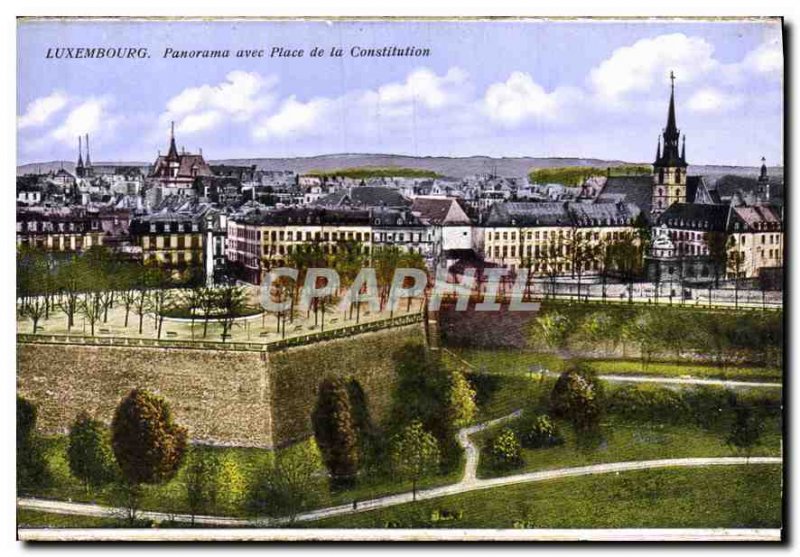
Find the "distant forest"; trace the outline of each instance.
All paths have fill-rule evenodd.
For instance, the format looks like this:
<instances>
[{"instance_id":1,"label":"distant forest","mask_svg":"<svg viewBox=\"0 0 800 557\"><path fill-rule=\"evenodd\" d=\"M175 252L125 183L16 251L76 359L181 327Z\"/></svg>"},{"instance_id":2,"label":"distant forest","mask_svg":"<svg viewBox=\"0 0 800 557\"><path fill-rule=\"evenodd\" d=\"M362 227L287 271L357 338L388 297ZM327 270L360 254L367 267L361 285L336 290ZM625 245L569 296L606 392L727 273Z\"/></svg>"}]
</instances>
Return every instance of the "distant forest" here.
<instances>
[{"instance_id":1,"label":"distant forest","mask_svg":"<svg viewBox=\"0 0 800 557\"><path fill-rule=\"evenodd\" d=\"M651 174L651 167L648 165L620 165L616 166L605 167L587 166L567 166L561 167L539 168L532 170L529 174L529 182L536 184L544 184L555 183L567 186L579 186L587 179L594 176L602 176L608 173L613 176Z\"/></svg>"}]
</instances>

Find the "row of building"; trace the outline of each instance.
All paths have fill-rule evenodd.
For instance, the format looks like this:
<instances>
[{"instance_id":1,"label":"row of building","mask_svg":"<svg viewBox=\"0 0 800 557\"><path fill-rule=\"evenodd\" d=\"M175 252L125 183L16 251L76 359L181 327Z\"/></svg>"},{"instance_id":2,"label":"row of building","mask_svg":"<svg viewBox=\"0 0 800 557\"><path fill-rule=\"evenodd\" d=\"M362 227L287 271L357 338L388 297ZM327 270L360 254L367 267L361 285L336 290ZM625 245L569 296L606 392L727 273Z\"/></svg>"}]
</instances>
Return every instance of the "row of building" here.
<instances>
[{"instance_id":1,"label":"row of building","mask_svg":"<svg viewBox=\"0 0 800 557\"><path fill-rule=\"evenodd\" d=\"M605 256L612 245L626 243L640 247L640 272L653 280L685 280L703 282L719 276L753 278L782 270L784 241L783 205L774 195L779 188L770 177L763 159L759 178L707 183L704 177L689 175L685 139L677 127L673 82L667 116L650 174L592 176L579 188L522 186L516 178L485 177L477 196L468 181L450 183L426 179L378 178L368 182L344 177L301 176L288 172L261 173L255 166L209 165L201 155L178 150L173 132L166 155L159 154L151 168L119 167L115 171L91 166L86 136L86 158L79 152L76 176L50 175L43 190L41 176L18 178L17 242L55 251L77 251L98 245L117 248L146 263L181 268L202 267L209 278L227 275L258 284L270 269L289 263L300 245L317 244L327 254L356 244L366 257L377 247L394 246L420 255L431 269L485 266L525 267L540 275L612 272ZM109 184L140 180L143 186L114 192L102 191ZM90 198L76 203L72 190ZM159 195L146 194L155 187Z\"/></svg>"}]
</instances>

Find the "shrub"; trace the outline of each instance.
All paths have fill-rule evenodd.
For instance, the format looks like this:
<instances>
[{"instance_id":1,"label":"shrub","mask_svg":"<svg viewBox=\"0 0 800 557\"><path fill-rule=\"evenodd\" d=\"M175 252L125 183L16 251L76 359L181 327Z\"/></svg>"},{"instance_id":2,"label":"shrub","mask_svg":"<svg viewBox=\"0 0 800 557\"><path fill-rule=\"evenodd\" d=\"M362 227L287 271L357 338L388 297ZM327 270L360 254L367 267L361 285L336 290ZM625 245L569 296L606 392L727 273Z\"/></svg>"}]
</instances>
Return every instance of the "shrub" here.
<instances>
[{"instance_id":1,"label":"shrub","mask_svg":"<svg viewBox=\"0 0 800 557\"><path fill-rule=\"evenodd\" d=\"M568 365L568 370L560 375L551 392L550 401L550 412L555 417L569 420L572 424L576 431L585 431L595 428L599 423L602 412L604 399L602 385L592 370L586 366L580 363L573 362Z\"/></svg>"},{"instance_id":2,"label":"shrub","mask_svg":"<svg viewBox=\"0 0 800 557\"><path fill-rule=\"evenodd\" d=\"M545 448L563 444L564 440L555 423L546 415L539 415L530 420L523 423L521 427L519 436L522 446L526 448Z\"/></svg>"},{"instance_id":3,"label":"shrub","mask_svg":"<svg viewBox=\"0 0 800 557\"><path fill-rule=\"evenodd\" d=\"M87 413L83 412L78 415L69 432L69 443L67 453L70 470L75 477L84 482L87 489L91 487L96 488L113 480L115 473L115 466L114 457L107 437L108 433L105 425L98 421L91 419Z\"/></svg>"},{"instance_id":4,"label":"shrub","mask_svg":"<svg viewBox=\"0 0 800 557\"><path fill-rule=\"evenodd\" d=\"M37 418L37 409L30 401L18 396L17 400L16 433L17 486L22 487L32 487L45 485L49 481L50 477L41 441L35 431L35 426Z\"/></svg>"},{"instance_id":5,"label":"shrub","mask_svg":"<svg viewBox=\"0 0 800 557\"><path fill-rule=\"evenodd\" d=\"M494 467L500 469L509 469L521 466L523 462L521 455L521 444L515 432L511 428L505 427L490 441L490 454Z\"/></svg>"}]
</instances>

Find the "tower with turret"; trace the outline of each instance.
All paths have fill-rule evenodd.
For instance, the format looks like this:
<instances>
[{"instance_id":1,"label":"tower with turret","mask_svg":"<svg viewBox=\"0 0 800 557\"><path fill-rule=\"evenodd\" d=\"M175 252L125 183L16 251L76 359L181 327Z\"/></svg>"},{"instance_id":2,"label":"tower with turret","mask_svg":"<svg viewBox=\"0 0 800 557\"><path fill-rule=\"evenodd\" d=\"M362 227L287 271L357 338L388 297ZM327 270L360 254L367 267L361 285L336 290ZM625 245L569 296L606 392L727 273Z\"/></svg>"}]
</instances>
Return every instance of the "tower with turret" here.
<instances>
[{"instance_id":1,"label":"tower with turret","mask_svg":"<svg viewBox=\"0 0 800 557\"><path fill-rule=\"evenodd\" d=\"M675 74L670 71L671 91L668 111L667 124L659 138L655 160L653 164L653 182L651 210L654 216L658 216L674 203L683 203L687 202L686 181L686 173L688 165L686 161L685 144L685 134L681 137L680 131L677 127L675 111Z\"/></svg>"}]
</instances>

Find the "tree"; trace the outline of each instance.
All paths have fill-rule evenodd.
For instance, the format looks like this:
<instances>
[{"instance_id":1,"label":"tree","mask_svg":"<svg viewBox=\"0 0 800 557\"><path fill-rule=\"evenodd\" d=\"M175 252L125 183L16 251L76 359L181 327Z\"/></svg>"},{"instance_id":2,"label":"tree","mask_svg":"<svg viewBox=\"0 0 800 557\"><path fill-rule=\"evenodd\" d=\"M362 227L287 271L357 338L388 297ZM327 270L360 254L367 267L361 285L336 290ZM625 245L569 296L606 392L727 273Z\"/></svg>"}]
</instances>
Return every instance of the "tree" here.
<instances>
[{"instance_id":1,"label":"tree","mask_svg":"<svg viewBox=\"0 0 800 557\"><path fill-rule=\"evenodd\" d=\"M188 462L183 473L184 485L186 492L186 499L192 519L192 526L196 514L207 509L213 508L217 501L219 490L219 484L218 479L222 469L222 462L216 452L205 448L193 447L189 452Z\"/></svg>"},{"instance_id":2,"label":"tree","mask_svg":"<svg viewBox=\"0 0 800 557\"><path fill-rule=\"evenodd\" d=\"M247 294L243 287L232 284L225 284L217 289L216 294L216 300L222 326L223 330L222 335L223 342L231 336L231 331L237 317L242 316L247 304Z\"/></svg>"},{"instance_id":3,"label":"tree","mask_svg":"<svg viewBox=\"0 0 800 557\"><path fill-rule=\"evenodd\" d=\"M759 444L764 428L764 424L760 416L751 407L736 405L734 408L734 420L731 426L730 432L727 438L727 443L733 447L743 452L748 460L751 455L754 448Z\"/></svg>"},{"instance_id":4,"label":"tree","mask_svg":"<svg viewBox=\"0 0 800 557\"><path fill-rule=\"evenodd\" d=\"M463 427L472 422L477 412L476 397L476 392L472 387L462 372L456 369L454 369L449 372L450 385L449 390L449 398L450 420L456 427Z\"/></svg>"},{"instance_id":5,"label":"tree","mask_svg":"<svg viewBox=\"0 0 800 557\"><path fill-rule=\"evenodd\" d=\"M67 453L70 470L74 476L83 482L87 491L92 488L96 488L108 483L114 478L114 457L108 439L106 426L98 421L93 419L85 412L81 412L72 425L69 434L69 442Z\"/></svg>"},{"instance_id":6,"label":"tree","mask_svg":"<svg viewBox=\"0 0 800 557\"><path fill-rule=\"evenodd\" d=\"M291 446L279 452L272 468L268 469L255 483L251 495L250 510L258 515L263 514L274 517L286 517L291 523L302 510L311 506L320 500L316 477L323 466L321 454L315 441L311 439Z\"/></svg>"},{"instance_id":7,"label":"tree","mask_svg":"<svg viewBox=\"0 0 800 557\"><path fill-rule=\"evenodd\" d=\"M416 502L416 493L418 481L428 475L437 471L440 461L440 454L439 445L435 437L423 429L421 421L415 420L393 438L391 446L390 459L392 469L401 477L412 482L412 499Z\"/></svg>"},{"instance_id":8,"label":"tree","mask_svg":"<svg viewBox=\"0 0 800 557\"><path fill-rule=\"evenodd\" d=\"M16 435L17 486L23 488L45 485L49 479L49 473L42 445L35 429L37 418L37 409L32 403L23 397L17 396Z\"/></svg>"},{"instance_id":9,"label":"tree","mask_svg":"<svg viewBox=\"0 0 800 557\"><path fill-rule=\"evenodd\" d=\"M175 476L183 460L187 442L187 430L173 421L171 409L165 399L141 389L133 389L118 405L112 423L112 445L115 456L125 479L131 485L146 483L163 483Z\"/></svg>"},{"instance_id":10,"label":"tree","mask_svg":"<svg viewBox=\"0 0 800 557\"><path fill-rule=\"evenodd\" d=\"M734 279L735 301L735 308L738 309L738 303L740 280L745 262L745 253L737 248L735 239L732 235L728 246L729 252L727 258L728 269L731 275L732 274Z\"/></svg>"},{"instance_id":11,"label":"tree","mask_svg":"<svg viewBox=\"0 0 800 557\"><path fill-rule=\"evenodd\" d=\"M642 370L645 371L651 360L653 355L662 344L663 340L659 326L665 314L657 309L640 312L632 318L626 321L622 328L623 336L626 340L630 340L638 345L640 352L640 357L642 365Z\"/></svg>"},{"instance_id":12,"label":"tree","mask_svg":"<svg viewBox=\"0 0 800 557\"><path fill-rule=\"evenodd\" d=\"M628 285L628 300L632 303L633 293L633 283L635 279L640 273L642 269L642 248L639 237L635 232L624 232L619 234L618 240L614 241L608 248L610 251L610 257L615 269L617 270Z\"/></svg>"},{"instance_id":13,"label":"tree","mask_svg":"<svg viewBox=\"0 0 800 557\"><path fill-rule=\"evenodd\" d=\"M350 485L355 482L359 463L358 438L353 418L349 393L347 383L341 379L326 379L320 384L316 406L311 417L316 440L327 468L330 474L334 486Z\"/></svg>"},{"instance_id":14,"label":"tree","mask_svg":"<svg viewBox=\"0 0 800 557\"><path fill-rule=\"evenodd\" d=\"M548 347L557 351L562 349L566 343L570 328L569 318L565 315L554 311L539 315L536 319L536 323L541 332L543 340Z\"/></svg>"},{"instance_id":15,"label":"tree","mask_svg":"<svg viewBox=\"0 0 800 557\"><path fill-rule=\"evenodd\" d=\"M453 420L458 413L451 406L451 378L449 372L442 364L439 354L428 350L423 344L407 344L394 354L395 365L398 381L394 391L393 412L391 421L399 430L415 421L421 421L424 430L431 432L438 441L446 465L453 464L459 453L455 437L457 427Z\"/></svg>"},{"instance_id":16,"label":"tree","mask_svg":"<svg viewBox=\"0 0 800 557\"><path fill-rule=\"evenodd\" d=\"M561 374L555 384L550 396L550 413L555 417L569 420L576 431L580 433L592 430L598 425L602 412L603 395L602 386L592 370L582 364L573 362L568 365L568 369Z\"/></svg>"},{"instance_id":17,"label":"tree","mask_svg":"<svg viewBox=\"0 0 800 557\"><path fill-rule=\"evenodd\" d=\"M504 469L516 468L522 464L521 451L521 444L515 432L511 428L505 427L492 440L490 444L490 452L493 463L497 468Z\"/></svg>"},{"instance_id":18,"label":"tree","mask_svg":"<svg viewBox=\"0 0 800 557\"><path fill-rule=\"evenodd\" d=\"M525 420L521 429L520 439L522 446L529 448L545 448L563 444L564 440L559 431L555 423L546 415L540 415L535 417L531 421Z\"/></svg>"},{"instance_id":19,"label":"tree","mask_svg":"<svg viewBox=\"0 0 800 557\"><path fill-rule=\"evenodd\" d=\"M727 260L728 254L726 233L716 231L708 232L707 241L709 258L711 262L714 279L713 284L715 288L719 288L719 282L720 270L727 269Z\"/></svg>"}]
</instances>

